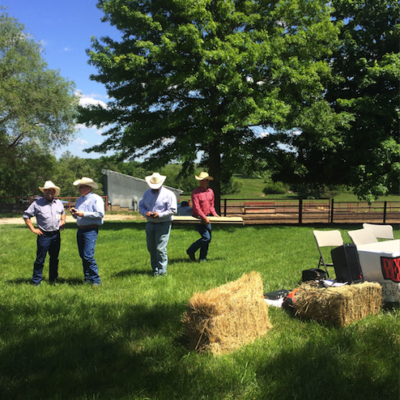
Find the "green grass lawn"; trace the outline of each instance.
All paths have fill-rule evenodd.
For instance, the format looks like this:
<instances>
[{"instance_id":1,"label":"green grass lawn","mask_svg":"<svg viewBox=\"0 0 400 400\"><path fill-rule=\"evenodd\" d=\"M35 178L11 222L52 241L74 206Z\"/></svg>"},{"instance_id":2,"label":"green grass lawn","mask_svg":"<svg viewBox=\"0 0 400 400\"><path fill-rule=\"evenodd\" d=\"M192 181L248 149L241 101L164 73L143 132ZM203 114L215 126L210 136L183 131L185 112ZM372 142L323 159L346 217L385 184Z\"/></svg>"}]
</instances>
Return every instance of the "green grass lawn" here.
<instances>
[{"instance_id":1,"label":"green grass lawn","mask_svg":"<svg viewBox=\"0 0 400 400\"><path fill-rule=\"evenodd\" d=\"M199 236L193 227L173 227L168 248L169 255L168 276L164 278L152 278L146 246L143 222L107 222L100 231L95 252L103 285L96 289L83 285L83 274L76 244L76 224L68 224L62 235L62 248L60 256L60 283L54 286L48 284L48 264L44 271L45 280L39 288L29 285L36 249L36 237L23 225L0 225L2 272L0 276L0 398L5 399L41 400L66 399L255 399L269 400L278 399L397 399L399 394L400 310L395 307L342 328L292 318L281 309L270 307L269 314L273 327L266 335L230 354L216 357L189 351L181 320L190 298L195 291L204 291L237 279L244 273L259 271L263 278L265 292L283 288L294 289L300 280L302 270L318 266L318 252L312 233L313 227L267 226L214 226L208 263L190 263L184 251ZM345 242L351 242L346 232L360 226L339 226ZM396 226L395 237L400 239L400 231Z\"/></svg>"}]
</instances>

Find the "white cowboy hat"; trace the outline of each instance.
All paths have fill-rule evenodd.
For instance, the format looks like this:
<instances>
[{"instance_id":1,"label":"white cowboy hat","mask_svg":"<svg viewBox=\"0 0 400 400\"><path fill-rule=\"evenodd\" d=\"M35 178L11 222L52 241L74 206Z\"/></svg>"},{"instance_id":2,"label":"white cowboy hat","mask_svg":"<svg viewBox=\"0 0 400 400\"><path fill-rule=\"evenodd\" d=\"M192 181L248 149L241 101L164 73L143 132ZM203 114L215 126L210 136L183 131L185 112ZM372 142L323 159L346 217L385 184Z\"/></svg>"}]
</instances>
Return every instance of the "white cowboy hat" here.
<instances>
[{"instance_id":1,"label":"white cowboy hat","mask_svg":"<svg viewBox=\"0 0 400 400\"><path fill-rule=\"evenodd\" d=\"M92 187L94 189L98 189L98 185L91 179L86 177L82 177L82 179L77 180L72 184L76 186L80 185L84 185Z\"/></svg>"},{"instance_id":2,"label":"white cowboy hat","mask_svg":"<svg viewBox=\"0 0 400 400\"><path fill-rule=\"evenodd\" d=\"M151 189L159 189L162 185L164 182L166 178L166 176L161 175L158 173L154 173L150 176L146 176L145 179Z\"/></svg>"},{"instance_id":3,"label":"white cowboy hat","mask_svg":"<svg viewBox=\"0 0 400 400\"><path fill-rule=\"evenodd\" d=\"M44 189L54 189L55 191L54 197L58 197L60 193L60 188L54 185L52 181L46 181L44 187L39 187L39 188L43 193L44 191Z\"/></svg>"},{"instance_id":4,"label":"white cowboy hat","mask_svg":"<svg viewBox=\"0 0 400 400\"><path fill-rule=\"evenodd\" d=\"M194 177L198 180L213 180L213 177L209 176L210 175L206 172L202 172L198 175L200 176L196 176Z\"/></svg>"}]
</instances>

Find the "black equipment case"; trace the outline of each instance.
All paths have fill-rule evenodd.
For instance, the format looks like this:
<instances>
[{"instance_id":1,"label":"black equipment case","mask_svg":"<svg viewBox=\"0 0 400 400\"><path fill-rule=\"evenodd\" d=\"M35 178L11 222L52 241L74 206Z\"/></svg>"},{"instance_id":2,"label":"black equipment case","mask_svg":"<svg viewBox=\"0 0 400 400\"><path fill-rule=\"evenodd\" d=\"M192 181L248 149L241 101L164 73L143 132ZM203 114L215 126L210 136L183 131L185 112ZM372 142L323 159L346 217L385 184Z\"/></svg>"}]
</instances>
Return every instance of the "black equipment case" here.
<instances>
[{"instance_id":1,"label":"black equipment case","mask_svg":"<svg viewBox=\"0 0 400 400\"><path fill-rule=\"evenodd\" d=\"M363 274L362 271L356 246L353 244L345 244L331 250L331 255L334 266L336 276L336 280L339 282L351 284L364 282Z\"/></svg>"}]
</instances>

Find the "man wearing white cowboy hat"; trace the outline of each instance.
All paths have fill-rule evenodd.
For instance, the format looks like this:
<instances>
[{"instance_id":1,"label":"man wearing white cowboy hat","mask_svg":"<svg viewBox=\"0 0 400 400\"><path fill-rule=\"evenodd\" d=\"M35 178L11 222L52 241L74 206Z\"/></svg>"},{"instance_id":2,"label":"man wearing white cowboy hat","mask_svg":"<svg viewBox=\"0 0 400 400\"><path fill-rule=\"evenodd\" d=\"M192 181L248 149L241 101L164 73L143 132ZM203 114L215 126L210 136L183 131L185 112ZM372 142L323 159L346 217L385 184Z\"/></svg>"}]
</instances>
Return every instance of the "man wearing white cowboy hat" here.
<instances>
[{"instance_id":1,"label":"man wearing white cowboy hat","mask_svg":"<svg viewBox=\"0 0 400 400\"><path fill-rule=\"evenodd\" d=\"M139 211L147 219L146 230L146 236L147 246L151 259L151 265L154 276L165 276L167 272L168 257L167 256L167 246L169 239L173 217L177 210L177 203L175 194L171 191L162 186L166 178L158 173L153 174L144 178L150 187L144 194L139 203Z\"/></svg>"},{"instance_id":2,"label":"man wearing white cowboy hat","mask_svg":"<svg viewBox=\"0 0 400 400\"><path fill-rule=\"evenodd\" d=\"M212 189L208 187L209 181L214 179L206 172L202 172L197 176L194 177L199 181L199 187L194 190L191 195L192 203L192 215L197 218L201 219L202 224L195 224L195 227L201 236L201 238L195 242L188 248L186 252L192 261L196 261L195 255L196 251L200 249L199 262L205 262L207 257L209 245L211 241L211 224L209 218L210 215L219 217L214 208L214 194Z\"/></svg>"},{"instance_id":3,"label":"man wearing white cowboy hat","mask_svg":"<svg viewBox=\"0 0 400 400\"><path fill-rule=\"evenodd\" d=\"M78 250L82 261L84 276L84 282L95 286L99 286L101 282L96 261L94 257L96 241L98 236L98 232L99 226L103 224L103 218L105 214L104 200L98 195L93 193L91 189L97 189L98 185L90 178L83 177L73 183L78 189L81 196L77 201L75 207L70 209L71 214L77 221L78 226L77 237Z\"/></svg>"},{"instance_id":4,"label":"man wearing white cowboy hat","mask_svg":"<svg viewBox=\"0 0 400 400\"><path fill-rule=\"evenodd\" d=\"M37 235L37 254L33 270L32 283L37 286L41 284L44 264L47 253L49 253L50 258L49 267L49 282L55 282L58 276L58 266L59 262L58 257L60 250L61 239L59 230L64 228L66 216L62 202L54 198L59 196L60 192L60 188L56 186L50 181L46 181L44 187L38 187L44 193L44 197L38 199L32 203L24 213L23 216L25 223L32 232ZM31 218L36 216L37 228L32 225Z\"/></svg>"}]
</instances>

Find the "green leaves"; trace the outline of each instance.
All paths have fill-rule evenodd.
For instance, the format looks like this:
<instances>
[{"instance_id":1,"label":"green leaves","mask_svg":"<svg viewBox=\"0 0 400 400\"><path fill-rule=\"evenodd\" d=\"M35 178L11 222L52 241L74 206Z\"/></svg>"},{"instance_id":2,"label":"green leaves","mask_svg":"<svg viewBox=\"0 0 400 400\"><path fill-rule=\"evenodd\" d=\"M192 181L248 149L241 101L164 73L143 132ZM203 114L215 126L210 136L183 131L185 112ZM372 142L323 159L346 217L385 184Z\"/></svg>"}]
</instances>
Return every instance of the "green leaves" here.
<instances>
[{"instance_id":1,"label":"green leaves","mask_svg":"<svg viewBox=\"0 0 400 400\"><path fill-rule=\"evenodd\" d=\"M57 71L47 69L47 65L41 57L41 50L40 45L34 42L24 31L23 26L3 12L0 16L0 77L0 129L8 137L8 147L14 147L35 140L42 146L57 146L67 144L74 132L74 119L77 100L73 93L74 85L61 77Z\"/></svg>"},{"instance_id":2,"label":"green leaves","mask_svg":"<svg viewBox=\"0 0 400 400\"><path fill-rule=\"evenodd\" d=\"M41 166L49 164L45 162L49 155L56 147L67 144L73 137L75 129L74 121L78 99L74 94L74 84L60 76L58 71L49 70L41 55L42 51L40 47L16 20L10 17L4 11L0 11L0 167L1 174L0 183L2 191L19 195L18 190L15 186L15 180L4 178L19 177L24 179L29 187L35 187L37 181L43 177L43 170ZM31 165L35 165L35 171L32 171Z\"/></svg>"},{"instance_id":3,"label":"green leaves","mask_svg":"<svg viewBox=\"0 0 400 400\"><path fill-rule=\"evenodd\" d=\"M338 29L330 19L329 9L324 2L300 0L291 2L227 1L209 1L159 0L143 2L139 1L103 0L98 4L105 14L104 18L123 32L123 39L117 42L107 38L93 41L93 49L89 53L90 61L100 72L91 78L105 85L113 101L107 110L83 109L78 121L89 125L107 123L113 126L108 139L91 151L119 150L128 157L148 154L150 162L158 163L179 159L193 162L201 150L210 173L216 178L214 182L218 200L220 177L228 175L242 160L255 155L254 148L259 142L251 127L274 127L279 130L298 128L301 121L318 121L323 130L331 130L335 119L326 111L327 118L320 118L316 104L322 103L326 84L331 78L328 58L336 44ZM278 142L270 141L270 147L278 146Z\"/></svg>"}]
</instances>

